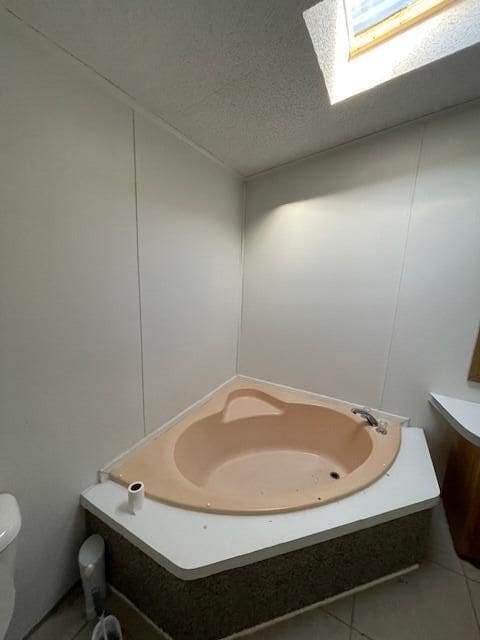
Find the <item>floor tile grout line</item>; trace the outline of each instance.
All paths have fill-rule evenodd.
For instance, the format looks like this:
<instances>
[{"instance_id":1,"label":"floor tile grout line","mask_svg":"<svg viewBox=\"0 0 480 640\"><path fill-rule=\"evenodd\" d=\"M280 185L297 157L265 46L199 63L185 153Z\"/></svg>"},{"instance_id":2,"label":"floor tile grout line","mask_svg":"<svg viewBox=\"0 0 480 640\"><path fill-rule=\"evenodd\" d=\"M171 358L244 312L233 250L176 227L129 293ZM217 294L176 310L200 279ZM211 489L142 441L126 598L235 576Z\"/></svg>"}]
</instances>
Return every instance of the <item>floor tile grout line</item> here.
<instances>
[{"instance_id":1,"label":"floor tile grout line","mask_svg":"<svg viewBox=\"0 0 480 640\"><path fill-rule=\"evenodd\" d=\"M74 640L80 636L87 627L89 623L90 622L86 620L81 628L72 636L70 640Z\"/></svg>"},{"instance_id":2,"label":"floor tile grout line","mask_svg":"<svg viewBox=\"0 0 480 640\"><path fill-rule=\"evenodd\" d=\"M83 603L83 597L79 581L72 586L41 619L23 636L23 640L34 640L39 632L48 621L66 608L77 608L77 600L78 601ZM80 630L83 629L85 622L82 622L82 626ZM67 639L70 640L74 640L74 637ZM78 605L81 609L81 604Z\"/></svg>"},{"instance_id":3,"label":"floor tile grout line","mask_svg":"<svg viewBox=\"0 0 480 640\"><path fill-rule=\"evenodd\" d=\"M456 570L446 566L435 560L429 559L425 561L427 562L431 562L429 563L434 564L442 569L443 569L461 577L468 578L463 572L457 571Z\"/></svg>"},{"instance_id":4,"label":"floor tile grout line","mask_svg":"<svg viewBox=\"0 0 480 640\"><path fill-rule=\"evenodd\" d=\"M466 564L472 564L467 561L460 558L459 559L461 563L463 575L471 582L480 583L480 575L478 579L472 577L466 572L465 567Z\"/></svg>"},{"instance_id":5,"label":"floor tile grout line","mask_svg":"<svg viewBox=\"0 0 480 640\"><path fill-rule=\"evenodd\" d=\"M362 636L362 638L366 638L366 640L375 640L370 636L361 631L356 627L352 626L351 629L351 630L356 632Z\"/></svg>"},{"instance_id":6,"label":"floor tile grout line","mask_svg":"<svg viewBox=\"0 0 480 640\"><path fill-rule=\"evenodd\" d=\"M349 640L352 640L354 619L356 600L356 594L353 595L351 614L350 615L350 627Z\"/></svg>"},{"instance_id":7,"label":"floor tile grout line","mask_svg":"<svg viewBox=\"0 0 480 640\"><path fill-rule=\"evenodd\" d=\"M442 568L455 574L465 578L470 581L480 583L480 577L478 580L469 576L465 571L464 567L464 563L454 550L453 553L460 563L461 567L461 570L457 570L447 566L438 561L428 557L426 561L434 564ZM435 546L439 550L444 551L447 553L452 553L452 549L442 548L439 546Z\"/></svg>"},{"instance_id":8,"label":"floor tile grout line","mask_svg":"<svg viewBox=\"0 0 480 640\"><path fill-rule=\"evenodd\" d=\"M341 623L344 627L350 628L350 624L346 622L337 616L320 606L317 610L323 611L323 613L332 618L336 621ZM272 624L272 628L276 625L274 624L276 623ZM299 616L303 615L304 614L299 614Z\"/></svg>"},{"instance_id":9,"label":"floor tile grout line","mask_svg":"<svg viewBox=\"0 0 480 640\"><path fill-rule=\"evenodd\" d=\"M480 620L474 603L472 594L470 586L470 581L465 575L465 581L466 585L469 595L470 602L473 612L477 626L477 629L480 635Z\"/></svg>"},{"instance_id":10,"label":"floor tile grout line","mask_svg":"<svg viewBox=\"0 0 480 640\"><path fill-rule=\"evenodd\" d=\"M480 584L480 579L470 577L468 574L464 573L464 577L471 583L473 583Z\"/></svg>"}]
</instances>

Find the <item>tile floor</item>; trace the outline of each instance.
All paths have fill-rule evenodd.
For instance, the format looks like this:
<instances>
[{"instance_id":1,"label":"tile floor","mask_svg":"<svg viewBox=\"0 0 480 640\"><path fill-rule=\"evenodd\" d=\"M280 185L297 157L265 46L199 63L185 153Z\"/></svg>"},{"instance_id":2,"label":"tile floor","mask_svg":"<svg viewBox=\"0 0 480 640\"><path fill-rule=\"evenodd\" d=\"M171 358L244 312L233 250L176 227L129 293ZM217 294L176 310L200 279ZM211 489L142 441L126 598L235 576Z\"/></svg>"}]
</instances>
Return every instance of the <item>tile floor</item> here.
<instances>
[{"instance_id":1,"label":"tile floor","mask_svg":"<svg viewBox=\"0 0 480 640\"><path fill-rule=\"evenodd\" d=\"M400 578L282 622L248 636L249 640L457 640L480 640L479 622L480 618L480 570L460 560L455 553L442 507L438 506L434 512L428 559L419 570ZM30 636L28 640L90 640L93 626L84 622L81 593L73 592L53 614ZM125 640L163 640L163 636L121 598L113 595L109 597L108 610L121 620Z\"/></svg>"}]
</instances>

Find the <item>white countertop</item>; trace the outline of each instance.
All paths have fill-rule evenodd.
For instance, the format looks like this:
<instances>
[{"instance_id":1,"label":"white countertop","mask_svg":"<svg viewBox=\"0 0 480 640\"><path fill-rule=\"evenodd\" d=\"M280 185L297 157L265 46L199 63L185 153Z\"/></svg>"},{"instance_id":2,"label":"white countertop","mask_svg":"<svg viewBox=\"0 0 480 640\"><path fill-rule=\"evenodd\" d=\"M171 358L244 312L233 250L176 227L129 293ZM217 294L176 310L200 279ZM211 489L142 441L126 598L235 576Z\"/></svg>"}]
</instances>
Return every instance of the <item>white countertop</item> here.
<instances>
[{"instance_id":1,"label":"white countertop","mask_svg":"<svg viewBox=\"0 0 480 640\"><path fill-rule=\"evenodd\" d=\"M480 446L480 403L467 401L439 394L431 393L430 402L438 411L451 425L455 430L471 443L476 446Z\"/></svg>"},{"instance_id":2,"label":"white countertop","mask_svg":"<svg viewBox=\"0 0 480 640\"><path fill-rule=\"evenodd\" d=\"M225 515L191 511L148 499L140 512L133 516L128 512L126 489L115 482L109 481L95 485L83 492L80 502L83 506L179 578L186 580L202 577L308 546L432 507L438 502L439 489L423 432L416 428L403 428L401 448L395 462L386 474L371 486L349 497L311 509L271 515Z\"/></svg>"}]
</instances>

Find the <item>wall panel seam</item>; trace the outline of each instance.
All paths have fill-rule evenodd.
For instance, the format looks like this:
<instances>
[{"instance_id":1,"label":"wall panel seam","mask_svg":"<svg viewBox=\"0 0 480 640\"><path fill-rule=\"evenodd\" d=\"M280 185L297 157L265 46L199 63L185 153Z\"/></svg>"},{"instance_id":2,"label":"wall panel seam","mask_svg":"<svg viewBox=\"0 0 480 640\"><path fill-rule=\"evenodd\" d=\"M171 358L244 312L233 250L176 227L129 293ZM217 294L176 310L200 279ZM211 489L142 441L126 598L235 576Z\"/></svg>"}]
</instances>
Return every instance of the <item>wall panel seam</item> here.
<instances>
[{"instance_id":1,"label":"wall panel seam","mask_svg":"<svg viewBox=\"0 0 480 640\"><path fill-rule=\"evenodd\" d=\"M245 279L245 263L246 241L246 198L247 186L245 181L242 182L242 210L241 233L240 264L240 285L237 326L236 362L235 367L236 374L239 374L240 370L240 362L241 336L243 324L244 295Z\"/></svg>"},{"instance_id":2,"label":"wall panel seam","mask_svg":"<svg viewBox=\"0 0 480 640\"><path fill-rule=\"evenodd\" d=\"M403 283L406 264L408 246L413 216L413 211L423 150L425 134L427 123L423 123L422 127L415 173L412 188L409 205L409 211L407 227L402 255L402 260L395 303L392 323L392 327L385 365L382 387L381 391L379 408L383 409L386 386L393 346L397 325L400 299Z\"/></svg>"},{"instance_id":3,"label":"wall panel seam","mask_svg":"<svg viewBox=\"0 0 480 640\"><path fill-rule=\"evenodd\" d=\"M134 194L136 234L136 249L137 271L138 302L139 312L139 328L140 350L140 365L141 381L142 403L142 413L144 436L147 434L146 425L145 397L144 380L144 359L143 336L142 301L140 250L140 235L139 224L138 201L137 166L136 128L135 111L136 110L132 109L132 131L133 153Z\"/></svg>"},{"instance_id":4,"label":"wall panel seam","mask_svg":"<svg viewBox=\"0 0 480 640\"><path fill-rule=\"evenodd\" d=\"M110 94L127 106L148 117L158 126L168 131L180 140L216 164L224 168L238 177L243 177L242 173L229 165L216 156L206 148L195 142L185 135L177 128L173 125L161 114L150 110L142 106L136 98L109 78L98 71L91 65L83 60L68 49L16 13L8 7L0 4L0 12L3 10L15 19L26 28L30 30L45 41L51 48L63 53L70 57L73 62L93 77L105 87L109 89Z\"/></svg>"}]
</instances>

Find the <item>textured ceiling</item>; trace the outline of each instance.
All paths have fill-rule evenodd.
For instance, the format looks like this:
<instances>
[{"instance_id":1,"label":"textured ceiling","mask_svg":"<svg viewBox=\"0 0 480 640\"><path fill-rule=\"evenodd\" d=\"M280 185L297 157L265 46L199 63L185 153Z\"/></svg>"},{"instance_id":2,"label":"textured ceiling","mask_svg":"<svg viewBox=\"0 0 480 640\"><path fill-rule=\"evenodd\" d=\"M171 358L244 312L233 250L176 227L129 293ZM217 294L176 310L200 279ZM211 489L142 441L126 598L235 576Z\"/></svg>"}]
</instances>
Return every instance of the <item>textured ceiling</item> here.
<instances>
[{"instance_id":1,"label":"textured ceiling","mask_svg":"<svg viewBox=\"0 0 480 640\"><path fill-rule=\"evenodd\" d=\"M60 45L138 101L145 108L163 118L187 137L242 174L248 175L417 117L480 96L480 45L471 47L331 107L314 49L302 16L302 11L317 3L313 0L134 0L3 0L10 11Z\"/></svg>"}]
</instances>

